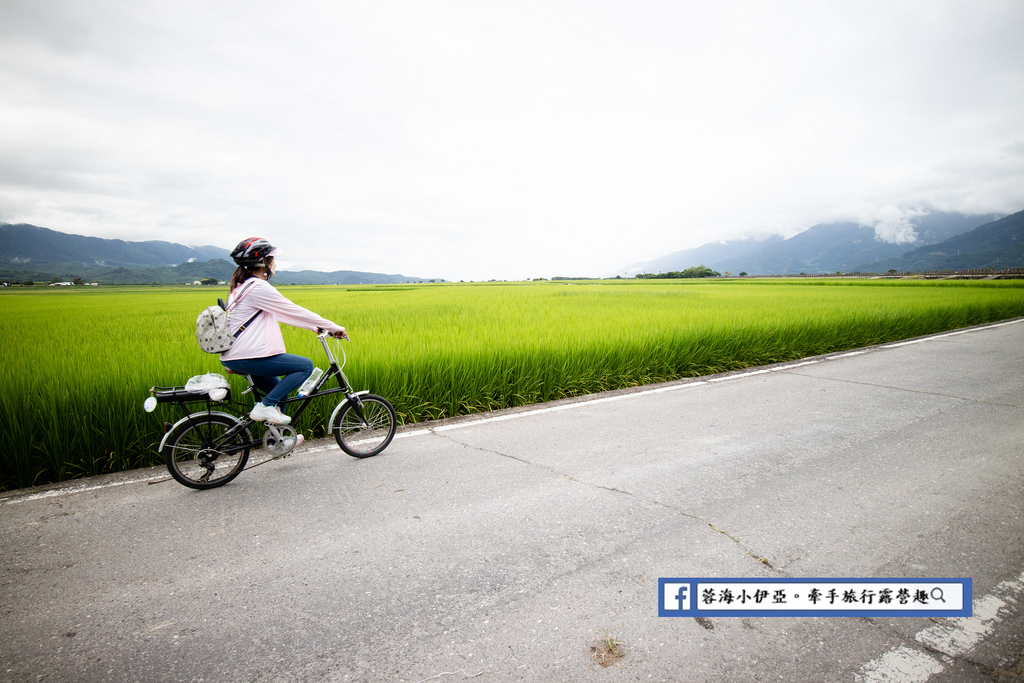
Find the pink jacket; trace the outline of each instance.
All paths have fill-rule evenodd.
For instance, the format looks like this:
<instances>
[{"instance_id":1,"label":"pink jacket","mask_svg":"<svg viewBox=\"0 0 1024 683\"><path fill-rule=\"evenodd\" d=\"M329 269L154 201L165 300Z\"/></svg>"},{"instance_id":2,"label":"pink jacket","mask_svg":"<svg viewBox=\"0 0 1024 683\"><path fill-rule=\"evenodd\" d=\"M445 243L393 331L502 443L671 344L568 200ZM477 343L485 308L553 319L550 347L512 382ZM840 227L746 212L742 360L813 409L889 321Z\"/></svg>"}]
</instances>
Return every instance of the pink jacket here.
<instances>
[{"instance_id":1,"label":"pink jacket","mask_svg":"<svg viewBox=\"0 0 1024 683\"><path fill-rule=\"evenodd\" d=\"M231 292L228 302L228 307L234 304L236 295L246 284L255 280L255 284L250 286L236 305L229 312L229 328L234 332L259 310L263 311L235 340L230 349L220 355L221 360L235 360L267 357L286 352L279 324L283 322L292 326L314 330L319 327L333 332L344 329L335 323L291 302L267 282L259 278L251 278Z\"/></svg>"}]
</instances>

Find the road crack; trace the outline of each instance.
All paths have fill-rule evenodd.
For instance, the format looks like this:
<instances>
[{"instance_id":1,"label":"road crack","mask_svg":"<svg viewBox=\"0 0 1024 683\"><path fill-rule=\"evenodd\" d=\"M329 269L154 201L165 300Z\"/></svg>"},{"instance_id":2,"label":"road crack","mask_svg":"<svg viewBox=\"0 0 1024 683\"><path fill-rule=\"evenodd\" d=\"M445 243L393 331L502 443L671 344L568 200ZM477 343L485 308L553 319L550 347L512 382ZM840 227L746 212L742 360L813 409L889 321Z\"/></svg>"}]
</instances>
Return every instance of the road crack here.
<instances>
[{"instance_id":1,"label":"road crack","mask_svg":"<svg viewBox=\"0 0 1024 683\"><path fill-rule=\"evenodd\" d=\"M826 379L827 381L876 388L882 388L900 392L904 392L952 399L964 402L990 406L1019 408L1019 405L988 401L979 399L936 392L862 381L836 378L825 378L792 370L781 369L781 373L816 379Z\"/></svg>"},{"instance_id":2,"label":"road crack","mask_svg":"<svg viewBox=\"0 0 1024 683\"><path fill-rule=\"evenodd\" d=\"M774 567L768 559L758 555L744 545L742 541L719 527L713 522L682 510L672 505L632 492L614 487L581 480L555 468L517 456L490 449L472 445L443 433L438 433L435 429L430 429L431 433L466 448L476 450L484 453L514 460L532 467L541 469L574 483L619 494L624 495L649 505L663 508L684 517L703 523L713 530L736 544L750 557L763 566L781 575L786 575L783 571Z\"/></svg>"}]
</instances>

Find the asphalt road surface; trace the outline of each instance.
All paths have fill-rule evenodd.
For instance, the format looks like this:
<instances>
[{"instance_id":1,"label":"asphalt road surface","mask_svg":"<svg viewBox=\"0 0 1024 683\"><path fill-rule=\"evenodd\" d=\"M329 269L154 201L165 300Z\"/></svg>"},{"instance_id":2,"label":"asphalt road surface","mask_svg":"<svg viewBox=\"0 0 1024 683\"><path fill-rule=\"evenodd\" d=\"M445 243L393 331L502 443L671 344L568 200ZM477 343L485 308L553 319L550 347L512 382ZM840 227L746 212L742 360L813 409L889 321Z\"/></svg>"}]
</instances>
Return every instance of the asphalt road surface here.
<instances>
[{"instance_id":1,"label":"asphalt road surface","mask_svg":"<svg viewBox=\"0 0 1024 683\"><path fill-rule=\"evenodd\" d=\"M7 681L850 681L1024 681L1024 319L770 367L409 428L379 457L356 461L320 440L287 459L256 466L223 488L198 493L180 486L157 469L0 496L0 680ZM972 617L658 617L660 577L966 577L974 580Z\"/></svg>"}]
</instances>

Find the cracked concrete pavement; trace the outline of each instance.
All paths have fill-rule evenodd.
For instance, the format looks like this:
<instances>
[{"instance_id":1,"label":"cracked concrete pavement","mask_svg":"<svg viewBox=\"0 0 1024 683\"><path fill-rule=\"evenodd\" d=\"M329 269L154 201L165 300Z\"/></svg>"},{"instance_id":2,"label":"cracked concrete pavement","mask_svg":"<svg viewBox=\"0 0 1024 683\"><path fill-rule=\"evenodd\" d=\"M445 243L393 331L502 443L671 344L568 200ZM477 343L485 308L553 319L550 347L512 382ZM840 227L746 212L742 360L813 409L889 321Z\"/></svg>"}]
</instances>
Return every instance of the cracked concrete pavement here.
<instances>
[{"instance_id":1,"label":"cracked concrete pavement","mask_svg":"<svg viewBox=\"0 0 1024 683\"><path fill-rule=\"evenodd\" d=\"M615 487L589 483L575 478L546 465L541 464L522 457L487 449L457 440L446 434L440 434L431 428L431 433L442 436L465 448L474 448L483 452L520 461L528 465L540 467L549 471L554 475L582 485L591 485L615 493L631 496L641 501L646 505L659 506L685 517L693 519L708 525L710 528L736 543L742 545L740 540L730 536L728 532L721 529L712 522L674 506L666 503L646 498L641 494L620 489ZM747 550L748 554L758 561L770 567L770 563L766 558L760 557Z\"/></svg>"},{"instance_id":2,"label":"cracked concrete pavement","mask_svg":"<svg viewBox=\"0 0 1024 683\"><path fill-rule=\"evenodd\" d=\"M224 488L198 493L162 479L158 469L0 496L2 607L0 611L0 681L57 680L591 681L853 680L1019 681L1024 622L1018 584L1024 577L1024 322L1019 321L771 367L406 428L383 455L363 461L346 457L323 440L286 459L247 471ZM673 576L768 577L972 576L977 599L999 600L990 618L964 622L915 618L756 618L674 619L657 617L657 578ZM944 653L920 635L936 625L983 635L964 652ZM591 650L606 636L621 641L627 655L608 668L599 667Z\"/></svg>"}]
</instances>

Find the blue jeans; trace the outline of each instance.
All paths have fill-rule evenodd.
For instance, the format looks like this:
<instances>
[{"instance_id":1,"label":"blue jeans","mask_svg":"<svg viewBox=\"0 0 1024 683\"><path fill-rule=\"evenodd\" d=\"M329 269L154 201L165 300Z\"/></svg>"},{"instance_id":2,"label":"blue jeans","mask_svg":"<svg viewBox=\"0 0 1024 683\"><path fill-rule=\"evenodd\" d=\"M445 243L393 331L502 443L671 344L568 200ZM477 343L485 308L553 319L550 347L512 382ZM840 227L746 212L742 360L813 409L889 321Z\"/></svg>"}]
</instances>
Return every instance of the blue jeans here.
<instances>
[{"instance_id":1,"label":"blue jeans","mask_svg":"<svg viewBox=\"0 0 1024 683\"><path fill-rule=\"evenodd\" d=\"M222 361L222 365L236 373L250 375L256 388L265 394L262 403L267 406L275 406L293 391L297 390L312 373L314 366L310 359L296 355L285 353L263 358Z\"/></svg>"}]
</instances>

